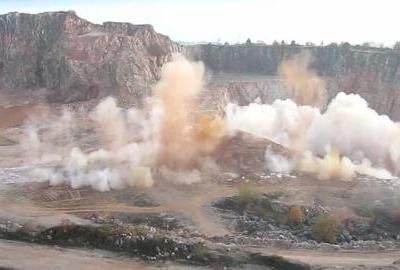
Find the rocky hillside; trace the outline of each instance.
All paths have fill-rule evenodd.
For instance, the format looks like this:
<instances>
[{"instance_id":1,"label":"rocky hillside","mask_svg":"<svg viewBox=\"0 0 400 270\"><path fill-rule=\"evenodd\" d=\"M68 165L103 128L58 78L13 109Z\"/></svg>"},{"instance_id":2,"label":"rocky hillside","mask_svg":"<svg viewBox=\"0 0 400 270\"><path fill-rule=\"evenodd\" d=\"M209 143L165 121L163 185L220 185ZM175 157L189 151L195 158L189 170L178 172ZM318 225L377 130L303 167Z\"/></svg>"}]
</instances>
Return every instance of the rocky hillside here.
<instances>
[{"instance_id":1,"label":"rocky hillside","mask_svg":"<svg viewBox=\"0 0 400 270\"><path fill-rule=\"evenodd\" d=\"M129 101L136 102L142 97L149 94L151 84L157 80L160 68L168 59L172 53L180 50L180 46L172 41L168 37L155 32L151 25L134 25L127 23L121 23L107 22L101 25L91 23L79 17L73 12L52 12L32 15L34 14L11 13L0 16L0 79L1 89L9 91L47 89L49 93L49 100L55 102L70 102L86 100L105 94L113 94Z\"/></svg>"},{"instance_id":2,"label":"rocky hillside","mask_svg":"<svg viewBox=\"0 0 400 270\"><path fill-rule=\"evenodd\" d=\"M219 106L225 98L241 104L247 104L257 98L262 102L269 102L286 94L285 85L276 75L280 63L290 56L306 52L312 56L310 67L327 81L328 99L333 97L339 91L361 93L375 109L396 119L400 120L400 54L390 49L381 49L359 46L341 45L317 46L244 44L240 45L198 45L182 47L165 36L155 32L151 25L135 25L127 23L106 22L101 25L91 23L79 17L73 12L52 12L38 14L11 13L0 16L0 91L9 91L46 89L49 101L66 103L85 100L111 94L129 103L140 103L141 99L150 94L151 86L159 77L160 68L169 58L173 52L183 51L193 59L203 61L213 75L209 81L209 91L205 93L203 103L205 108Z\"/></svg>"},{"instance_id":3,"label":"rocky hillside","mask_svg":"<svg viewBox=\"0 0 400 270\"><path fill-rule=\"evenodd\" d=\"M328 93L330 98L340 91L359 93L365 97L375 109L382 113L386 113L395 118L400 120L400 53L396 52L391 49L382 49L358 46L350 46L350 44L322 46L276 45L245 44L241 45L196 45L187 47L187 54L195 59L202 60L216 74L247 74L247 78L251 74L259 78L253 80L248 78L240 81L235 77L222 87L227 88L231 95L233 90L238 96L234 97L244 103L258 95L264 102L265 97L276 97L276 77L272 83L268 77L277 76L277 71L282 60L294 55L305 52L311 55L310 68L328 81ZM259 93L254 93L253 89L258 89ZM221 82L216 87L221 89ZM258 79L264 75L264 79Z\"/></svg>"}]
</instances>

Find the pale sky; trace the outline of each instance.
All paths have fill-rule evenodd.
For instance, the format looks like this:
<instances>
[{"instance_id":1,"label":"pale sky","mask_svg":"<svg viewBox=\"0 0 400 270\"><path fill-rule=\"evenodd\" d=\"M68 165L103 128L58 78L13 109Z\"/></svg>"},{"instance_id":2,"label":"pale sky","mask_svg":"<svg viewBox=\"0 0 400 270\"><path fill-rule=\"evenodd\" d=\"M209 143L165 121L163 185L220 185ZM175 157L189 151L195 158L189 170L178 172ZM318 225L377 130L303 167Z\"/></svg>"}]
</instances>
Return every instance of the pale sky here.
<instances>
[{"instance_id":1,"label":"pale sky","mask_svg":"<svg viewBox=\"0 0 400 270\"><path fill-rule=\"evenodd\" d=\"M310 41L318 44L322 41L326 43L347 41L351 43L376 42L391 45L400 38L400 0L246 0L151 0L95 0L89 1L79 0L0 0L0 13L6 13L14 11L33 13L62 10L75 10L79 16L96 23L101 23L105 21L122 21L137 24L148 23L153 25L156 31L167 35L176 41L196 42L200 41L215 42L244 42L248 37L253 41L261 40L269 43L275 40L295 40L300 43Z\"/></svg>"}]
</instances>

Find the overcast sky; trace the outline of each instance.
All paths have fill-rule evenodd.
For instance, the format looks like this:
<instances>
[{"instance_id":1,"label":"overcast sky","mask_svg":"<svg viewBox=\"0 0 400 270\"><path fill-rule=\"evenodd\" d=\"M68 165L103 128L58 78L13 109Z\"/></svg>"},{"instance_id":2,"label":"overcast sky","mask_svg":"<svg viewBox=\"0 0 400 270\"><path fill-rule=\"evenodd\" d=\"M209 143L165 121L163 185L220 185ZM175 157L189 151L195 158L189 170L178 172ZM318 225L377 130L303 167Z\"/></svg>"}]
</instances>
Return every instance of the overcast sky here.
<instances>
[{"instance_id":1,"label":"overcast sky","mask_svg":"<svg viewBox=\"0 0 400 270\"><path fill-rule=\"evenodd\" d=\"M177 41L183 41L194 42L199 41L242 42L249 38L254 41L261 40L269 43L275 40L295 40L301 44L309 41L319 44L322 40L326 43L346 41L353 43L374 42L392 45L396 40L400 40L400 0L228 0L108 0L95 0L89 1L79 0L0 0L0 14L14 11L34 13L47 11L66 10L75 10L78 15L93 22L100 23L107 21L124 21L138 24L145 23L152 24L158 32L165 34Z\"/></svg>"}]
</instances>

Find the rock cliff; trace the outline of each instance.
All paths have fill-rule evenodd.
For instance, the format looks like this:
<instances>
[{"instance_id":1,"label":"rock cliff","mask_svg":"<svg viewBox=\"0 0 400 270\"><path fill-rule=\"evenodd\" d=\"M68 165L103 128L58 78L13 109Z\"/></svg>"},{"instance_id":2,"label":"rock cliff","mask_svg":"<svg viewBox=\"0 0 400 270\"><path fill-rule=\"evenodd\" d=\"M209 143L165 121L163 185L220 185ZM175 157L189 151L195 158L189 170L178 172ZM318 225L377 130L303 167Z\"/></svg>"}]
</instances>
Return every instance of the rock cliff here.
<instances>
[{"instance_id":1,"label":"rock cliff","mask_svg":"<svg viewBox=\"0 0 400 270\"><path fill-rule=\"evenodd\" d=\"M220 78L219 74L247 74L246 78L239 81L235 75L233 79L227 79L224 84L211 80L210 87L217 90L226 89L233 100L243 103L247 103L257 97L264 101L269 101L283 93L277 93L277 89L282 89L282 85L276 77L279 65L283 60L300 53L308 53L311 57L310 68L327 81L328 98L332 98L339 91L358 93L365 97L372 107L381 113L385 113L398 120L400 119L400 53L393 50L358 46L351 46L345 43L344 45L315 46L246 44L240 45L196 45L186 47L186 52L191 58L202 61ZM251 79L251 74L256 78ZM260 76L265 78L259 80Z\"/></svg>"},{"instance_id":2,"label":"rock cliff","mask_svg":"<svg viewBox=\"0 0 400 270\"><path fill-rule=\"evenodd\" d=\"M140 98L149 94L150 87L158 78L160 68L168 59L172 53L181 50L180 46L172 41L166 36L156 33L151 25L134 25L127 23L121 23L107 22L101 25L91 23L79 17L73 12L48 12L50 13L33 14L11 13L0 15L0 77L1 89L14 91L21 90L34 90L44 88L49 91L49 101L56 102L71 102L91 99L99 95L112 94L131 102L138 102Z\"/></svg>"},{"instance_id":3,"label":"rock cliff","mask_svg":"<svg viewBox=\"0 0 400 270\"><path fill-rule=\"evenodd\" d=\"M208 85L209 91L204 93L203 107L212 109L221 104L221 99L227 99L244 105L258 98L262 102L269 102L276 98L287 96L284 83L277 76L278 67L283 60L294 55L306 52L311 56L310 68L327 81L328 99L340 91L360 93L379 113L386 113L396 120L400 120L400 53L393 50L349 45L308 46L275 44L271 45L253 44L231 45L196 45L184 47L172 41L168 37L155 32L151 25L135 25L128 23L105 22L101 25L88 22L71 11L34 14L10 13L0 16L0 91L10 91L47 89L48 101L66 103L91 99L97 97L111 94L129 103L137 103L150 94L151 86L159 77L160 68L174 52L185 52L191 59L203 61L213 74Z\"/></svg>"}]
</instances>

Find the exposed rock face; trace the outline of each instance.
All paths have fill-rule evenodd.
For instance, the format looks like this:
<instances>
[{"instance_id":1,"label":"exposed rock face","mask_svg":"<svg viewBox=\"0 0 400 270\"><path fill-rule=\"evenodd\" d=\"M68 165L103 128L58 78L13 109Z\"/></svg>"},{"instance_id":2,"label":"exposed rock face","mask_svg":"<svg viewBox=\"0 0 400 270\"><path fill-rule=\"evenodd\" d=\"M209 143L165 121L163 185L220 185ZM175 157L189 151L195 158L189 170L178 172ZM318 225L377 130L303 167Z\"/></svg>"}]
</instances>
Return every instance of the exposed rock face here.
<instances>
[{"instance_id":1,"label":"exposed rock face","mask_svg":"<svg viewBox=\"0 0 400 270\"><path fill-rule=\"evenodd\" d=\"M165 36L156 33L151 25L134 25L127 23L106 22L101 25L94 24L78 17L72 12L53 12L34 15L30 14L12 13L0 15L0 90L35 90L45 88L50 92L49 100L55 102L71 102L90 99L102 95L112 94L129 103L137 103L150 94L151 86L159 77L160 68L170 57L173 52L183 51L182 47ZM204 93L203 107L215 109L225 98L243 105L258 99L262 102L270 102L274 99L287 96L284 83L276 77L278 67L283 59L302 52L309 52L312 56L311 68L328 81L328 99L340 91L360 93L378 112L387 114L396 120L400 120L400 54L390 49L378 49L347 45L339 46L319 46L307 47L295 45L267 45L249 44L228 46L216 45L203 45L187 46L184 51L195 60L202 60L214 74L242 74L232 79L220 79L212 78L208 87L210 91ZM251 75L243 79L243 74Z\"/></svg>"},{"instance_id":2,"label":"exposed rock face","mask_svg":"<svg viewBox=\"0 0 400 270\"><path fill-rule=\"evenodd\" d=\"M359 93L380 113L385 113L398 120L400 119L400 53L390 49L381 49L347 45L339 46L332 45L328 46L317 46L309 47L294 45L266 45L252 44L250 45L195 45L186 47L186 53L194 59L201 60L215 73L252 74L256 76L262 75L266 77L276 76L278 68L282 60L298 53L307 52L312 56L311 69L315 70L317 74L325 78L328 83L328 94L331 99L339 91ZM244 104L258 96L263 101L268 101L272 97L276 96L277 81L274 77L272 82L267 82L271 79L265 78L262 83L258 80L232 80L223 84L212 83L211 87L219 90L223 88L228 89L234 100Z\"/></svg>"},{"instance_id":3,"label":"exposed rock face","mask_svg":"<svg viewBox=\"0 0 400 270\"><path fill-rule=\"evenodd\" d=\"M254 79L240 80L220 80L213 78L207 86L207 90L203 92L202 107L207 110L213 110L217 109L222 110L221 106L225 106L228 101L243 106L253 102L270 103L277 99L284 99L289 97L286 86L282 80L275 78ZM238 73L238 78L241 78Z\"/></svg>"},{"instance_id":4,"label":"exposed rock face","mask_svg":"<svg viewBox=\"0 0 400 270\"><path fill-rule=\"evenodd\" d=\"M180 46L172 41L166 36L156 33L151 25L134 25L127 23L118 23L108 22L101 25L96 25L78 17L72 12L53 12L34 15L30 14L12 13L0 15L0 81L2 89L15 90L33 90L43 88L50 90L49 100L57 102L71 102L90 99L96 97L100 94L113 94L125 100L136 103L140 98L149 94L150 86L158 79L160 67L167 61L172 53L180 50Z\"/></svg>"}]
</instances>

